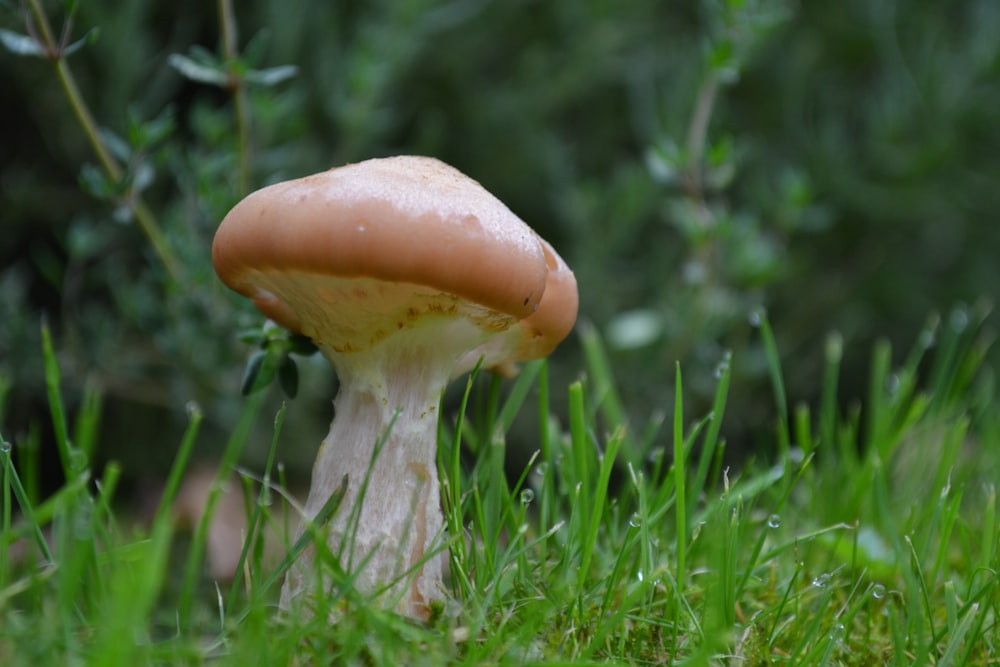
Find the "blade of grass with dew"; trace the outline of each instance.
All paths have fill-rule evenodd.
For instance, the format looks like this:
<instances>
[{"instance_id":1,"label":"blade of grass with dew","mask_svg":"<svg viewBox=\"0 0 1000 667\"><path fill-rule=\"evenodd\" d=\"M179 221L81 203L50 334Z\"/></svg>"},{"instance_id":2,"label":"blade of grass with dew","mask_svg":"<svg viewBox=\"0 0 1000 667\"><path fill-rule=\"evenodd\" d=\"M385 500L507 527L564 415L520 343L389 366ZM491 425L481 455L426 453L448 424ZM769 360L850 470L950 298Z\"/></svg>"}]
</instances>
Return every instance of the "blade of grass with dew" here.
<instances>
[{"instance_id":1,"label":"blade of grass with dew","mask_svg":"<svg viewBox=\"0 0 1000 667\"><path fill-rule=\"evenodd\" d=\"M761 530L751 550L742 575L734 587L735 593L735 599L739 599L745 590L756 567L766 539L768 535L766 530ZM805 473L810 467L811 457L806 459L793 480L786 486L777 502L770 510L771 514L765 521L770 522L772 516L780 516L794 489Z\"/></svg>"},{"instance_id":2,"label":"blade of grass with dew","mask_svg":"<svg viewBox=\"0 0 1000 667\"><path fill-rule=\"evenodd\" d=\"M727 403L731 376L731 365L732 354L727 352L724 358L724 363L717 368L718 381L710 414L711 418L704 438L698 463L688 496L689 504L692 510L696 507L698 497L705 489L711 464L715 456Z\"/></svg>"},{"instance_id":3,"label":"blade of grass with dew","mask_svg":"<svg viewBox=\"0 0 1000 667\"><path fill-rule=\"evenodd\" d=\"M305 523L303 533L296 541L260 587L261 591L268 591L277 584L284 576L287 571L303 551L311 544L322 540L318 530L331 519L339 508L347 489L349 479L345 474L340 485L331 495L320 510L312 520Z\"/></svg>"},{"instance_id":4,"label":"blade of grass with dew","mask_svg":"<svg viewBox=\"0 0 1000 667\"><path fill-rule=\"evenodd\" d=\"M520 412L527 397L539 374L544 361L533 361L523 365L516 379L508 392L507 397L492 423L492 427L494 438L498 433L506 434L510 429L516 417Z\"/></svg>"},{"instance_id":5,"label":"blade of grass with dew","mask_svg":"<svg viewBox=\"0 0 1000 667\"><path fill-rule=\"evenodd\" d=\"M286 404L283 400L275 416L272 437L257 500L249 517L248 526L227 601L224 612L225 616L231 616L233 612L242 577L246 575L245 566L251 547L256 544L262 549L265 536L260 525L266 499L272 492L270 486L270 477L276 458L277 445L283 425L286 412ZM248 580L245 585L250 588L251 584ZM254 591L250 590L251 596Z\"/></svg>"},{"instance_id":6,"label":"blade of grass with dew","mask_svg":"<svg viewBox=\"0 0 1000 667\"><path fill-rule=\"evenodd\" d=\"M42 461L41 430L37 422L33 422L29 425L27 436L16 443L18 454L19 473L28 499L35 505L42 503L41 483L42 477Z\"/></svg>"},{"instance_id":7,"label":"blade of grass with dew","mask_svg":"<svg viewBox=\"0 0 1000 667\"><path fill-rule=\"evenodd\" d=\"M177 495L192 452L203 417L200 407L195 402L188 402L187 407L188 422L166 480L162 494L153 518L153 525L169 520L169 514Z\"/></svg>"},{"instance_id":8,"label":"blade of grass with dew","mask_svg":"<svg viewBox=\"0 0 1000 667\"><path fill-rule=\"evenodd\" d=\"M23 526L23 530L12 530L7 539L17 539L22 532L30 533L46 561L56 562L41 527L49 524L55 516L62 514L72 501L90 482L89 474L82 474L67 483L45 501L36 507L30 501L14 466L9 452L2 452L2 456L9 484L16 500L21 509Z\"/></svg>"},{"instance_id":9,"label":"blade of grass with dew","mask_svg":"<svg viewBox=\"0 0 1000 667\"><path fill-rule=\"evenodd\" d=\"M841 446L842 439L838 437L838 410L837 405L840 369L843 355L843 337L838 333L832 333L827 336L824 347L824 362L820 393L819 423L818 427L820 444L832 455L836 455L846 474L853 475L858 466L857 455L853 448Z\"/></svg>"},{"instance_id":10,"label":"blade of grass with dew","mask_svg":"<svg viewBox=\"0 0 1000 667\"><path fill-rule=\"evenodd\" d=\"M591 390L593 409L598 411L607 427L611 429L620 425L628 426L628 416L622 402L609 359L597 328L590 321L583 320L578 323L578 330ZM645 456L644 452L633 450L632 439L628 439L622 452L624 460L639 465Z\"/></svg>"},{"instance_id":11,"label":"blade of grass with dew","mask_svg":"<svg viewBox=\"0 0 1000 667\"><path fill-rule=\"evenodd\" d=\"M73 445L70 441L64 407L60 391L61 375L51 338L50 330L47 324L43 322L41 329L44 375L54 436L61 465L66 479L72 479L76 474L80 463L76 458Z\"/></svg>"},{"instance_id":12,"label":"blade of grass with dew","mask_svg":"<svg viewBox=\"0 0 1000 667\"><path fill-rule=\"evenodd\" d=\"M875 344L870 370L869 387L866 406L867 423L866 428L866 437L867 449L871 452L880 456L884 462L890 456L889 446L892 440L887 437L889 430L889 412L887 408L886 391L891 360L891 347L888 341L880 340Z\"/></svg>"},{"instance_id":13,"label":"blade of grass with dew","mask_svg":"<svg viewBox=\"0 0 1000 667\"><path fill-rule=\"evenodd\" d=\"M554 480L555 464L553 460L552 427L553 420L550 416L550 404L548 362L543 359L539 366L539 373L537 381L538 401L537 411L539 427L539 446L541 454L541 462L535 470L541 477L538 507L539 532L544 534L560 520L556 513L556 493ZM548 564L548 539L539 544L539 563Z\"/></svg>"},{"instance_id":14,"label":"blade of grass with dew","mask_svg":"<svg viewBox=\"0 0 1000 667\"><path fill-rule=\"evenodd\" d=\"M980 544L977 565L979 570L990 571L998 561L997 550L1000 545L1000 536L998 536L997 501L997 492L995 483L989 483L984 486L985 497L980 534L979 532Z\"/></svg>"},{"instance_id":15,"label":"blade of grass with dew","mask_svg":"<svg viewBox=\"0 0 1000 667\"><path fill-rule=\"evenodd\" d=\"M936 667L951 667L960 651L965 647L965 640L974 623L979 619L979 605L975 604L968 610L954 626L950 634L950 638L942 653L940 658L936 663Z\"/></svg>"},{"instance_id":16,"label":"blade of grass with dew","mask_svg":"<svg viewBox=\"0 0 1000 667\"><path fill-rule=\"evenodd\" d=\"M103 401L103 395L90 381L84 384L84 390L81 404L78 409L74 423L72 442L76 449L81 460L80 465L93 460L102 413Z\"/></svg>"},{"instance_id":17,"label":"blade of grass with dew","mask_svg":"<svg viewBox=\"0 0 1000 667\"><path fill-rule=\"evenodd\" d=\"M503 530L506 520L512 517L510 509L513 505L517 494L529 470L525 469L518 484L512 490L500 480L505 480L506 450L506 435L520 410L538 374L541 362L532 362L525 365L499 410L492 416L489 425L488 445L491 449L490 460L492 467L490 478L498 483L490 485L493 506L502 510L494 515L501 517L494 530ZM519 527L515 525L506 525L509 530L516 532Z\"/></svg>"},{"instance_id":18,"label":"blade of grass with dew","mask_svg":"<svg viewBox=\"0 0 1000 667\"><path fill-rule=\"evenodd\" d=\"M816 448L816 444L813 438L812 427L812 414L808 403L798 403L794 409L792 419L794 440L798 445L804 457L811 457L815 452Z\"/></svg>"},{"instance_id":19,"label":"blade of grass with dew","mask_svg":"<svg viewBox=\"0 0 1000 667\"><path fill-rule=\"evenodd\" d=\"M11 485L8 478L8 468L12 468L11 452L12 444L3 438L2 432L0 432L0 495L2 502L2 515L0 515L0 591L6 589L8 581L8 564L9 546L6 541L7 536L11 534L12 516L12 494ZM3 415L2 406L0 406L0 420ZM0 391L0 403L2 403L2 391ZM0 599L0 609L3 605Z\"/></svg>"},{"instance_id":20,"label":"blade of grass with dew","mask_svg":"<svg viewBox=\"0 0 1000 667\"><path fill-rule=\"evenodd\" d=\"M448 447L441 446L448 440L448 435L444 428L444 420L439 418L438 437L439 474L442 485L442 494L445 523L452 540L449 551L449 559L452 574L456 581L455 589L459 592L459 598L464 601L471 598L474 588L469 573L470 557L464 537L462 500L461 453L464 421L473 382L478 369L478 364L467 380ZM443 414L443 395L441 408L438 415Z\"/></svg>"},{"instance_id":21,"label":"blade of grass with dew","mask_svg":"<svg viewBox=\"0 0 1000 667\"><path fill-rule=\"evenodd\" d=\"M930 371L928 385L932 387L939 403L946 401L949 397L949 390L953 383L961 354L962 336L968 327L969 321L969 312L964 306L955 306L948 315L944 324L939 330L936 342L936 350Z\"/></svg>"},{"instance_id":22,"label":"blade of grass with dew","mask_svg":"<svg viewBox=\"0 0 1000 667\"><path fill-rule=\"evenodd\" d=\"M759 327L773 392L775 404L778 414L778 449L782 461L788 462L790 452L788 406L777 342L765 311L756 312L753 320Z\"/></svg>"},{"instance_id":23,"label":"blade of grass with dew","mask_svg":"<svg viewBox=\"0 0 1000 667\"><path fill-rule=\"evenodd\" d=\"M638 568L640 572L649 572L649 551L644 547L650 543L649 512L647 490L643 472L637 471L631 463L626 463L630 482L634 490L636 502L636 511L627 521L628 528L621 546L617 551L610 574L605 578L607 584L599 615L605 617L613 602L616 602L620 587L624 585L623 574L627 564L637 549L639 554Z\"/></svg>"},{"instance_id":24,"label":"blade of grass with dew","mask_svg":"<svg viewBox=\"0 0 1000 667\"><path fill-rule=\"evenodd\" d=\"M190 618L197 583L202 567L210 523L218 497L223 489L224 480L232 471L235 464L246 445L262 404L266 392L259 392L246 398L237 425L230 437L219 461L218 468L201 517L195 530L185 563L178 605L178 616L180 628L186 627Z\"/></svg>"},{"instance_id":25,"label":"blade of grass with dew","mask_svg":"<svg viewBox=\"0 0 1000 667\"><path fill-rule=\"evenodd\" d=\"M117 541L112 534L116 526L115 519L111 504L122 473L122 467L116 462L112 461L106 466L100 479L95 482L98 493L94 501L94 506L89 533L92 537L90 546L93 550L90 556L94 563L101 564L102 554L116 545ZM93 581L91 588L101 591L106 590L106 583L104 579L104 571L102 567L93 567ZM92 602L87 606L92 606Z\"/></svg>"},{"instance_id":26,"label":"blade of grass with dew","mask_svg":"<svg viewBox=\"0 0 1000 667\"><path fill-rule=\"evenodd\" d=\"M674 472L676 533L676 572L675 577L678 588L678 595L683 595L686 581L687 521L686 494L686 462L683 432L683 383L679 361L675 366L675 397L673 439L674 447L674 459L673 468Z\"/></svg>"},{"instance_id":27,"label":"blade of grass with dew","mask_svg":"<svg viewBox=\"0 0 1000 667\"><path fill-rule=\"evenodd\" d=\"M116 566L108 569L111 576L106 586L105 601L98 613L102 621L97 625L91 653L94 664L110 667L125 667L143 662L140 657L148 649L148 645L134 641L122 641L126 637L133 637L137 629L148 627L151 615L169 569L168 560L172 535L172 526L164 520L154 527L148 539L135 545L141 552L140 558L130 558L128 566Z\"/></svg>"},{"instance_id":28,"label":"blade of grass with dew","mask_svg":"<svg viewBox=\"0 0 1000 667\"><path fill-rule=\"evenodd\" d=\"M516 534L528 525L525 523L527 507L534 500L534 490L525 487L526 480L540 454L537 449L529 458L525 464L518 478L510 489L507 495L510 500L505 506L500 523L508 522L508 529Z\"/></svg>"},{"instance_id":29,"label":"blade of grass with dew","mask_svg":"<svg viewBox=\"0 0 1000 667\"><path fill-rule=\"evenodd\" d=\"M587 512L586 518L590 521L586 524L586 529L581 547L581 560L577 585L581 595L585 587L585 583L590 573L591 560L598 540L598 534L605 512L605 506L607 502L608 486L618 453L621 448L625 438L625 428L620 426L608 441L599 470L592 497L588 492L589 501L583 505Z\"/></svg>"},{"instance_id":30,"label":"blade of grass with dew","mask_svg":"<svg viewBox=\"0 0 1000 667\"><path fill-rule=\"evenodd\" d=\"M589 508L589 487L586 483L590 477L590 462L593 452L593 446L590 440L590 434L587 428L582 384L578 382L573 382L568 389L570 440L572 469L571 486L577 494L576 502L581 508Z\"/></svg>"}]
</instances>

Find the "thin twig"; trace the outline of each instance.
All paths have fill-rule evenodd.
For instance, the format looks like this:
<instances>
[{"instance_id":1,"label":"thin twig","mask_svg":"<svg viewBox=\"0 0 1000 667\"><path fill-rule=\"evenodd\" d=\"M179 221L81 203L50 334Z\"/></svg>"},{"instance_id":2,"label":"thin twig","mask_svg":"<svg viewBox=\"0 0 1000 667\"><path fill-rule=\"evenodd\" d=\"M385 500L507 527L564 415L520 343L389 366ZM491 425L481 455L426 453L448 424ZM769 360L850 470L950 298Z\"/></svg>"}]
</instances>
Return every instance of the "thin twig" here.
<instances>
[{"instance_id":1,"label":"thin twig","mask_svg":"<svg viewBox=\"0 0 1000 667\"><path fill-rule=\"evenodd\" d=\"M49 59L53 62L58 78L71 107L102 167L110 178L117 183L121 182L124 173L122 167L110 152L100 135L98 126L81 94L64 55L63 44L55 40L51 26L38 0L27 0L33 17ZM172 281L178 282L181 274L179 262L171 250L155 216L137 193L133 193L128 197L127 203L141 229L153 247L155 253Z\"/></svg>"},{"instance_id":2,"label":"thin twig","mask_svg":"<svg viewBox=\"0 0 1000 667\"><path fill-rule=\"evenodd\" d=\"M249 193L251 177L250 117L249 104L242 75L236 68L238 56L238 34L232 0L218 0L218 8L224 55L228 72L227 86L233 100L238 141L238 194L242 197Z\"/></svg>"}]
</instances>

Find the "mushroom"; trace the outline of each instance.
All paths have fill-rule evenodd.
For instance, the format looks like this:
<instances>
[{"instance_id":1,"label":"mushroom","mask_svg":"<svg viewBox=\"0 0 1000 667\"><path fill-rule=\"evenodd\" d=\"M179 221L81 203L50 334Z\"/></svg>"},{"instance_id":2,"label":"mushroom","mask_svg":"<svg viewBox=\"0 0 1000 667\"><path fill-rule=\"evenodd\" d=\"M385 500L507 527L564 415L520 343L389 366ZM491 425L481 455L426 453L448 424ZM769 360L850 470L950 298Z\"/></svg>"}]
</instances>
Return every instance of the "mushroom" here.
<instances>
[{"instance_id":1,"label":"mushroom","mask_svg":"<svg viewBox=\"0 0 1000 667\"><path fill-rule=\"evenodd\" d=\"M547 356L570 331L576 319L578 300L574 275L550 245L475 181L436 158L401 156L365 161L263 188L238 203L223 220L213 242L213 261L219 277L230 288L252 299L261 312L289 330L309 336L335 368L341 385L333 403L335 416L317 455L303 517L306 523L316 516L346 475L347 487L339 509L325 529L328 546L361 591L384 596L386 603L409 617L428 618L431 603L445 599L442 549L446 538L440 502L436 448L439 398L448 382L478 364L509 374L518 362ZM317 581L312 552L306 551L288 571L280 599L284 609L312 591Z\"/></svg>"}]
</instances>

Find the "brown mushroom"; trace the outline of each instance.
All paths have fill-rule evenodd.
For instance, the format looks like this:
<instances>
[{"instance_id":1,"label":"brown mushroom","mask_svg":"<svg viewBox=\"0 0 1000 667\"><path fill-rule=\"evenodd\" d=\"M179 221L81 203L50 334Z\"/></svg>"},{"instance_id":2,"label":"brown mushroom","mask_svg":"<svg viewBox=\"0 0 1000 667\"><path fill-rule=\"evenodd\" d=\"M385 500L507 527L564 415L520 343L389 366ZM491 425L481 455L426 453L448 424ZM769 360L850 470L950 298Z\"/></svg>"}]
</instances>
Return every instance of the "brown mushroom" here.
<instances>
[{"instance_id":1,"label":"brown mushroom","mask_svg":"<svg viewBox=\"0 0 1000 667\"><path fill-rule=\"evenodd\" d=\"M444 532L438 485L436 438L439 397L449 380L483 362L485 366L508 371L517 362L546 355L571 331L577 312L577 291L573 274L549 245L474 180L433 158L405 156L364 161L262 189L240 202L220 224L213 246L214 267L225 285L252 299L264 314L294 332L309 336L336 369L340 382L333 423L316 459L304 520L314 518L346 474L349 481L341 508L328 527L328 545L351 573L364 563L354 582L361 591L384 591L388 602L410 617L426 617L430 603L445 596L440 552ZM316 578L308 556L291 567L282 590L283 607L310 590ZM348 540L350 509L360 503L356 529ZM384 437L384 447L374 456L376 443Z\"/></svg>"}]
</instances>

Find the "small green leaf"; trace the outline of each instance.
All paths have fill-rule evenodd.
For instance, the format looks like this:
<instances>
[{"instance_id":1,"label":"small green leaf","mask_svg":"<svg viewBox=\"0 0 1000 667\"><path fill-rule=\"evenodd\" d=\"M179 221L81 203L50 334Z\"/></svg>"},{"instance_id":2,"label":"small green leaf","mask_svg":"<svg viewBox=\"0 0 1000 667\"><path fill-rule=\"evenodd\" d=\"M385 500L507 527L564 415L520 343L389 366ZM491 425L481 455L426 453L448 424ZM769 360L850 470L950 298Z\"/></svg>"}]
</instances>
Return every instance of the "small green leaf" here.
<instances>
[{"instance_id":1,"label":"small green leaf","mask_svg":"<svg viewBox=\"0 0 1000 667\"><path fill-rule=\"evenodd\" d=\"M723 39L712 45L708 57L708 64L714 70L722 83L731 84L738 80L741 67L740 59L733 42L728 39Z\"/></svg>"},{"instance_id":2,"label":"small green leaf","mask_svg":"<svg viewBox=\"0 0 1000 667\"><path fill-rule=\"evenodd\" d=\"M148 120L143 119L134 108L129 110L129 129L128 134L129 142L133 147L147 151L155 148L166 141L173 133L176 127L173 108L168 106L157 116Z\"/></svg>"},{"instance_id":3,"label":"small green leaf","mask_svg":"<svg viewBox=\"0 0 1000 667\"><path fill-rule=\"evenodd\" d=\"M4 29L0 29L0 43L9 51L14 54L24 56L47 57L48 53L44 46L37 40L31 36L25 35Z\"/></svg>"},{"instance_id":4,"label":"small green leaf","mask_svg":"<svg viewBox=\"0 0 1000 667\"><path fill-rule=\"evenodd\" d=\"M290 334L288 338L288 349L290 353L298 354L304 356L312 355L318 351L318 347L309 337L302 334Z\"/></svg>"},{"instance_id":5,"label":"small green leaf","mask_svg":"<svg viewBox=\"0 0 1000 667\"><path fill-rule=\"evenodd\" d=\"M134 169L132 184L132 189L136 192L141 192L150 186L153 182L155 178L155 171L151 165L147 162L140 162Z\"/></svg>"},{"instance_id":6,"label":"small green leaf","mask_svg":"<svg viewBox=\"0 0 1000 667\"><path fill-rule=\"evenodd\" d=\"M258 350L251 355L247 363L241 385L241 395L247 396L270 383L271 377L266 377L273 374L273 370L266 370L264 363L267 357L267 352L264 350Z\"/></svg>"},{"instance_id":7,"label":"small green leaf","mask_svg":"<svg viewBox=\"0 0 1000 667\"><path fill-rule=\"evenodd\" d=\"M250 70L245 74L244 79L247 83L257 85L268 87L276 85L297 75L298 71L297 67L293 65L286 65L258 70Z\"/></svg>"},{"instance_id":8,"label":"small green leaf","mask_svg":"<svg viewBox=\"0 0 1000 667\"><path fill-rule=\"evenodd\" d=\"M90 44L96 42L99 32L98 28L96 26L85 33L83 37L61 49L60 54L63 57L68 56L78 51L85 46Z\"/></svg>"},{"instance_id":9,"label":"small green leaf","mask_svg":"<svg viewBox=\"0 0 1000 667\"><path fill-rule=\"evenodd\" d=\"M117 193L117 189L115 183L109 178L105 172L94 164L86 163L81 168L79 179L79 184L84 191L95 198L101 200L105 200L113 198Z\"/></svg>"},{"instance_id":10,"label":"small green leaf","mask_svg":"<svg viewBox=\"0 0 1000 667\"><path fill-rule=\"evenodd\" d=\"M293 399L297 396L298 380L298 375L297 366L294 360L288 355L284 355L278 369L278 378L281 388L289 399Z\"/></svg>"},{"instance_id":11,"label":"small green leaf","mask_svg":"<svg viewBox=\"0 0 1000 667\"><path fill-rule=\"evenodd\" d=\"M668 138L664 138L647 148L645 159L647 168L652 178L657 182L663 184L670 184L676 181L678 173L683 170L686 157L674 141Z\"/></svg>"},{"instance_id":12,"label":"small green leaf","mask_svg":"<svg viewBox=\"0 0 1000 667\"><path fill-rule=\"evenodd\" d=\"M181 54L171 54L167 62L185 77L193 81L223 88L227 87L228 76L216 63L211 64L199 62L192 58Z\"/></svg>"},{"instance_id":13,"label":"small green leaf","mask_svg":"<svg viewBox=\"0 0 1000 667\"><path fill-rule=\"evenodd\" d=\"M243 343L253 345L261 345L267 338L260 328L255 328L253 329L248 329L243 331L238 334L238 339Z\"/></svg>"},{"instance_id":14,"label":"small green leaf","mask_svg":"<svg viewBox=\"0 0 1000 667\"><path fill-rule=\"evenodd\" d=\"M127 141L109 128L103 127L99 130L102 141L108 149L115 157L124 162L128 162L132 156L132 149Z\"/></svg>"}]
</instances>

